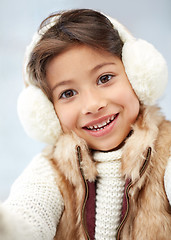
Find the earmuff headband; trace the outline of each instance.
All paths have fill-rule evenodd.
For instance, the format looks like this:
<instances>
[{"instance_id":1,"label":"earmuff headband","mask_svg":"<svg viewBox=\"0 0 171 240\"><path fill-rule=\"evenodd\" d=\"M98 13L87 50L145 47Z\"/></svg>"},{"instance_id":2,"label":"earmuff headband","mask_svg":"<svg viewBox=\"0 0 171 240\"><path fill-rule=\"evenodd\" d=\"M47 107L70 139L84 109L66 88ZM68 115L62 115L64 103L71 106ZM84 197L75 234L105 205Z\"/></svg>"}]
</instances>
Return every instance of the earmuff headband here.
<instances>
[{"instance_id":1,"label":"earmuff headband","mask_svg":"<svg viewBox=\"0 0 171 240\"><path fill-rule=\"evenodd\" d=\"M168 74L166 62L160 53L149 43L143 40L134 38L127 30L127 29L116 20L108 17L115 29L118 30L120 37L124 44L122 51L122 60L129 80L140 102L146 105L153 105L162 95L165 89L167 82ZM25 56L24 75L25 80L28 86L21 93L18 100L18 111L21 122L26 132L29 136L38 140L52 145L56 142L62 131L61 127L52 103L48 99L46 95L37 87L32 85L32 76L27 68L27 65L29 60L30 54L35 46L41 38L42 34L44 33L57 22L58 17L54 17L48 25L41 30L41 34L37 33L34 35L31 44L27 47Z\"/></svg>"}]
</instances>

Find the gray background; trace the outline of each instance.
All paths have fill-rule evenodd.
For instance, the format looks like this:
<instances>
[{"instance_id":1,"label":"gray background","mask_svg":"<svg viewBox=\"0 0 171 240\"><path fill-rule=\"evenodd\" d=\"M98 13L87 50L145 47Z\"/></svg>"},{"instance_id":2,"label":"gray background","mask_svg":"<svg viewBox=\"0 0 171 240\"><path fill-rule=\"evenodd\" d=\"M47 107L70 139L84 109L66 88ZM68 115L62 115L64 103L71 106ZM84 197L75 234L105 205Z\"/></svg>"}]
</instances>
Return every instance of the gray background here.
<instances>
[{"instance_id":1,"label":"gray background","mask_svg":"<svg viewBox=\"0 0 171 240\"><path fill-rule=\"evenodd\" d=\"M9 193L11 184L28 164L34 155L40 152L45 145L27 137L19 121L16 108L18 95L23 87L22 70L23 59L25 48L29 43L33 34L37 29L41 21L51 13L55 11L76 8L92 8L103 12L121 21L136 37L145 39L153 44L164 56L168 63L169 73L171 68L171 0L165 0L101 0L49 0L45 1L39 0L0 0L0 201L5 200ZM162 110L168 119L171 120L171 111L170 107L171 99L171 74L169 74L169 83L164 96L160 102Z\"/></svg>"}]
</instances>

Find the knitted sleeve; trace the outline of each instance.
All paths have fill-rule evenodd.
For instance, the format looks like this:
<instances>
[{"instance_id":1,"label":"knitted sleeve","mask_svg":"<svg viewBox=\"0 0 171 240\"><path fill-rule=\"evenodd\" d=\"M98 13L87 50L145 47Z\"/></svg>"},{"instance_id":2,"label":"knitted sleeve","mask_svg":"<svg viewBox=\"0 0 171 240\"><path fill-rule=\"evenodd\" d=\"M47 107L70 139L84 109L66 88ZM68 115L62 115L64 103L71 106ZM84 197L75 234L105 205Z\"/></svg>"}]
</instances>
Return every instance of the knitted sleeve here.
<instances>
[{"instance_id":1,"label":"knitted sleeve","mask_svg":"<svg viewBox=\"0 0 171 240\"><path fill-rule=\"evenodd\" d=\"M8 199L0 206L0 239L7 240L35 240L39 239L44 240L51 240L54 238L59 220L63 211L64 205L62 197L58 188L55 181L55 172L49 161L40 155L37 155L33 160L30 165L26 168L22 175L16 180L11 189L11 192Z\"/></svg>"},{"instance_id":2,"label":"knitted sleeve","mask_svg":"<svg viewBox=\"0 0 171 240\"><path fill-rule=\"evenodd\" d=\"M165 190L170 204L171 206L171 155L170 158L169 158L167 166L164 177Z\"/></svg>"}]
</instances>

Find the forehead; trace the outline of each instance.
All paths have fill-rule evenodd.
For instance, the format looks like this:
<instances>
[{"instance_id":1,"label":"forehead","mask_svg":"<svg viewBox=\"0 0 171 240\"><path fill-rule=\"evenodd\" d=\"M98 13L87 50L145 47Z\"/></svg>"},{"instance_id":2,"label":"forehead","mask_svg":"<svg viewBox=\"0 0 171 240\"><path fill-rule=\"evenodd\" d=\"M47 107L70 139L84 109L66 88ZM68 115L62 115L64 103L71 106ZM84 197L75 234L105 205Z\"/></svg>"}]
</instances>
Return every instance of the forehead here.
<instances>
[{"instance_id":1,"label":"forehead","mask_svg":"<svg viewBox=\"0 0 171 240\"><path fill-rule=\"evenodd\" d=\"M106 51L98 49L94 49L91 47L84 45L80 45L82 46L75 46L70 48L64 52L52 58L48 63L46 68L48 73L48 71L53 69L53 70L58 68L58 70L65 68L65 66L72 68L76 67L75 66L74 64L78 64L83 68L87 67L88 70L89 66L92 68L92 65L97 65L97 63L102 64L108 63L109 61L114 62L120 60L118 57Z\"/></svg>"},{"instance_id":2,"label":"forehead","mask_svg":"<svg viewBox=\"0 0 171 240\"><path fill-rule=\"evenodd\" d=\"M97 49L94 49L88 46L74 46L68 50L58 55L51 59L47 65L46 70L46 76L47 80L51 87L54 85L54 81L57 82L70 80L73 78L77 78L77 76L82 76L88 74L92 74L96 72L100 69L108 66L111 65L121 64L122 63L120 59L116 56L108 52Z\"/></svg>"}]
</instances>

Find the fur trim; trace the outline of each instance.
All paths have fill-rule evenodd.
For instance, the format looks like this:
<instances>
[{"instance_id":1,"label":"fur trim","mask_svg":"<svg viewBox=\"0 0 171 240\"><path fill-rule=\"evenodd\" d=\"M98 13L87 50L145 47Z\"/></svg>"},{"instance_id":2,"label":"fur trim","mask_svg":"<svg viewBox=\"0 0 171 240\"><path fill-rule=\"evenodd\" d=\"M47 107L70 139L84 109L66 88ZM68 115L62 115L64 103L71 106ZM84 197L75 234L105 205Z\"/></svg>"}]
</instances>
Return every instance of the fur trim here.
<instances>
[{"instance_id":1,"label":"fur trim","mask_svg":"<svg viewBox=\"0 0 171 240\"><path fill-rule=\"evenodd\" d=\"M154 152L154 145L157 138L158 132L159 131L158 127L160 123L164 120L164 118L158 110L158 108L154 107L144 107L144 105L141 109L139 117L135 124L132 126L133 132L134 132L130 138L128 138L126 143L124 147L123 148L123 162L122 169L123 173L126 177L127 178L131 178L133 182L140 178L139 171L144 163L146 151L150 146L152 150L152 156ZM131 146L135 146L134 148Z\"/></svg>"},{"instance_id":2,"label":"fur trim","mask_svg":"<svg viewBox=\"0 0 171 240\"><path fill-rule=\"evenodd\" d=\"M55 146L53 147L47 148L44 153L48 158L54 159L55 164L57 165L59 169L66 177L66 179L73 183L74 186L79 185L80 179L77 178L78 175L80 175L80 169L83 171L85 179L90 181L90 182L95 180L97 175L96 162L94 162L91 155L90 155L88 147L85 141L77 136L74 132L69 133L71 134L61 134ZM79 163L77 147L79 146L81 150L81 161L79 166Z\"/></svg>"}]
</instances>

